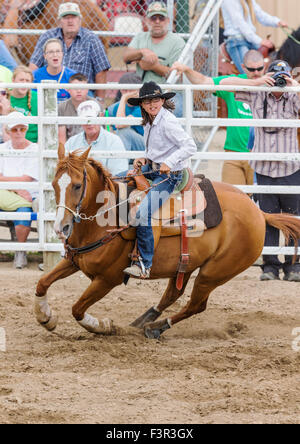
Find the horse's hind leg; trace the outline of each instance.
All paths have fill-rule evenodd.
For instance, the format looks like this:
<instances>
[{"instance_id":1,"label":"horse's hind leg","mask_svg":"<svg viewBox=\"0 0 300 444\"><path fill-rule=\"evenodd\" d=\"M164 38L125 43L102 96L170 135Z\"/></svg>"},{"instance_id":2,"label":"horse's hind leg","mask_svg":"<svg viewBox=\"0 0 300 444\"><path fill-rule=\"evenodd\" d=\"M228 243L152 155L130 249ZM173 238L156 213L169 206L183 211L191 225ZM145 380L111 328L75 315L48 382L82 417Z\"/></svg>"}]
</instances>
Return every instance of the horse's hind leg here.
<instances>
[{"instance_id":1,"label":"horse's hind leg","mask_svg":"<svg viewBox=\"0 0 300 444\"><path fill-rule=\"evenodd\" d=\"M184 293L185 289L190 277L191 273L185 273L183 285L181 290L176 289L176 277L169 280L168 286L163 295L158 305L151 308L129 325L138 328L143 328L146 323L152 322L156 320L160 316L163 311L171 305Z\"/></svg>"},{"instance_id":2,"label":"horse's hind leg","mask_svg":"<svg viewBox=\"0 0 300 444\"><path fill-rule=\"evenodd\" d=\"M210 294L217 286L221 285L221 282L216 283L209 280L205 282L205 280L200 271L196 278L190 300L186 305L180 312L169 318L165 319L161 321L149 323L144 326L144 332L146 336L151 339L153 338L158 339L162 333L176 323L193 315L205 311L207 305L207 301Z\"/></svg>"},{"instance_id":3,"label":"horse's hind leg","mask_svg":"<svg viewBox=\"0 0 300 444\"><path fill-rule=\"evenodd\" d=\"M48 330L50 331L54 330L57 324L57 315L53 312L48 304L47 298L46 294L49 287L56 281L67 277L78 271L78 268L73 265L69 260L62 259L54 269L48 273L42 276L37 285L35 298L34 309L37 321Z\"/></svg>"}]
</instances>

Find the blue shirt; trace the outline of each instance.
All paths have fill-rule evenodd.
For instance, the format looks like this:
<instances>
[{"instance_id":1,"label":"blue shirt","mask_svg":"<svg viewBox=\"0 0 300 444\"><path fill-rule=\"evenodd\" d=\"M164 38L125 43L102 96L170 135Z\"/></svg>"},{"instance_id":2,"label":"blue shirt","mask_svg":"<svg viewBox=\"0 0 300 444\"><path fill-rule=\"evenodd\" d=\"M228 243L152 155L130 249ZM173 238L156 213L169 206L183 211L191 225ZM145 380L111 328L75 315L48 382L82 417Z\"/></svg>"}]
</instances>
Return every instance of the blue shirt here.
<instances>
[{"instance_id":1,"label":"blue shirt","mask_svg":"<svg viewBox=\"0 0 300 444\"><path fill-rule=\"evenodd\" d=\"M92 148L91 152L92 151L100 151L117 152L126 151L122 141L119 136L116 135L101 128L100 133L96 141L93 141L90 145L86 140L84 131L76 135L69 138L65 145L66 152L71 152L77 149L88 148L91 144ZM128 170L128 159L105 159L101 158L94 153L92 153L91 157L98 161L114 175L115 175L123 171Z\"/></svg>"},{"instance_id":2,"label":"blue shirt","mask_svg":"<svg viewBox=\"0 0 300 444\"><path fill-rule=\"evenodd\" d=\"M38 70L33 71L34 79L34 83L40 83L42 79L43 80L47 80L58 81L60 78L60 83L69 83L69 79L72 75L77 73L75 71L66 67L65 66L63 74L61 77L61 71L60 73L56 75L52 75L48 73L46 66L42 67L37 69ZM57 96L58 102L60 102L70 98L70 94L64 89L59 89L57 92Z\"/></svg>"},{"instance_id":3,"label":"blue shirt","mask_svg":"<svg viewBox=\"0 0 300 444\"><path fill-rule=\"evenodd\" d=\"M141 110L139 106L131 106L126 103L125 110L125 116L131 116L140 118L142 117L141 112ZM114 117L116 117L120 101L116 102L113 106L108 108L109 116ZM142 126L140 125L132 125L131 128L138 133L143 136L144 135L144 131ZM116 130L116 126L113 126L113 129Z\"/></svg>"},{"instance_id":4,"label":"blue shirt","mask_svg":"<svg viewBox=\"0 0 300 444\"><path fill-rule=\"evenodd\" d=\"M63 61L63 65L68 67L79 73L86 75L88 79L88 83L95 83L95 77L97 73L109 69L111 66L108 59L103 45L100 39L91 31L85 28L81 27L77 35L69 48L65 44L61 28L55 28L47 31L39 38L32 56L30 62L39 67L45 66L45 62L43 54L43 46L49 38L56 38L62 41L64 56Z\"/></svg>"}]
</instances>

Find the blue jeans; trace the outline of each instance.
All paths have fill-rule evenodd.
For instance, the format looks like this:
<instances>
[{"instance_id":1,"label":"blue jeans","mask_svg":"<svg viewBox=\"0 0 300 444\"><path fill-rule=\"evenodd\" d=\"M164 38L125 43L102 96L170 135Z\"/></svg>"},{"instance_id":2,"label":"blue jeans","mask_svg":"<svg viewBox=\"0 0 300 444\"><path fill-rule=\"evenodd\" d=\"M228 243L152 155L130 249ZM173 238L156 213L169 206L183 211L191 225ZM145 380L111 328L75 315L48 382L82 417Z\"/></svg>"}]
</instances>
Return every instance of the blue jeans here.
<instances>
[{"instance_id":1,"label":"blue jeans","mask_svg":"<svg viewBox=\"0 0 300 444\"><path fill-rule=\"evenodd\" d=\"M232 60L237 68L241 74L245 73L242 67L243 60L245 55L249 50L254 49L256 50L259 49L259 46L253 44L241 38L231 37L230 37L226 39L226 48Z\"/></svg>"},{"instance_id":2,"label":"blue jeans","mask_svg":"<svg viewBox=\"0 0 300 444\"><path fill-rule=\"evenodd\" d=\"M3 40L0 40L0 64L13 71L17 66L17 62L15 60L12 56L5 44Z\"/></svg>"},{"instance_id":3,"label":"blue jeans","mask_svg":"<svg viewBox=\"0 0 300 444\"><path fill-rule=\"evenodd\" d=\"M174 102L175 106L174 115L177 117L183 117L183 94L181 91L177 91L175 96L171 99Z\"/></svg>"},{"instance_id":4,"label":"blue jeans","mask_svg":"<svg viewBox=\"0 0 300 444\"><path fill-rule=\"evenodd\" d=\"M133 225L137 224L136 228L137 236L137 246L146 269L152 267L152 261L154 253L154 241L151 223L151 217L163 204L169 197L178 183L182 181L182 174L178 174L176 175L171 172L168 180L151 189L141 203L137 212ZM168 176L157 171L145 176L152 181L152 186L159 183L168 177ZM146 172L150 171L149 165L142 166L142 172Z\"/></svg>"},{"instance_id":5,"label":"blue jeans","mask_svg":"<svg viewBox=\"0 0 300 444\"><path fill-rule=\"evenodd\" d=\"M14 225L14 226L21 225L29 227L31 226L31 220L14 220L12 221ZM33 211L31 207L20 207L15 210L17 212L31 212ZM5 211L0 209L0 212Z\"/></svg>"},{"instance_id":6,"label":"blue jeans","mask_svg":"<svg viewBox=\"0 0 300 444\"><path fill-rule=\"evenodd\" d=\"M116 130L116 134L120 137L123 143L126 150L129 151L144 151L145 149L145 145L143 136L135 131L134 129L130 127L125 127L127 128L121 128Z\"/></svg>"}]
</instances>

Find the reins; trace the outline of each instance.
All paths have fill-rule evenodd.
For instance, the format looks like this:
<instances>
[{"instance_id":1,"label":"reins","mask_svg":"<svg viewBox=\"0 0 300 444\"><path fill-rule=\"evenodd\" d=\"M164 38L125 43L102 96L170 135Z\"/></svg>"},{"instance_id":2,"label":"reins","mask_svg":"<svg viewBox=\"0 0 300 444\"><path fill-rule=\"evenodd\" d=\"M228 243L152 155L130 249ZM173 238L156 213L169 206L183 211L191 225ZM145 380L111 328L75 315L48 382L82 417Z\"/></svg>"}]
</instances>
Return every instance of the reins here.
<instances>
[{"instance_id":1,"label":"reins","mask_svg":"<svg viewBox=\"0 0 300 444\"><path fill-rule=\"evenodd\" d=\"M79 223L81 220L92 221L98 217L99 217L107 212L112 210L132 200L130 197L124 200L119 203L114 205L99 212L99 211L94 215L88 216L84 213L79 213L81 206L83 200L86 188L86 172L84 169L84 187L82 195L80 200L77 206L75 211L68 207L64 205L58 205L55 207L60 208L60 207L64 208L73 214L75 223ZM150 186L144 190L138 193L134 196L134 200L138 196L156 187L162 183L168 180L168 177L158 183ZM131 178L136 177L144 175L142 174L135 174L137 175L123 176L120 177L116 176L112 177L111 180L121 180L127 178ZM154 171L149 172L144 174L150 174Z\"/></svg>"},{"instance_id":2,"label":"reins","mask_svg":"<svg viewBox=\"0 0 300 444\"><path fill-rule=\"evenodd\" d=\"M285 28L281 27L281 29L288 37L289 38L293 40L296 44L300 45L300 41L295 38L292 34L292 33L296 31L293 28L289 27L288 28L290 32L288 32Z\"/></svg>"},{"instance_id":3,"label":"reins","mask_svg":"<svg viewBox=\"0 0 300 444\"><path fill-rule=\"evenodd\" d=\"M73 247L68 244L68 238L64 241L66 252L66 257L71 260L74 266L78 267L74 260L74 256L78 254L84 254L94 250L108 243L112 240L122 232L130 227L129 224L125 226L118 229L113 230L98 240L82 247ZM127 199L111 207L101 211L98 211L96 215L91 216L87 216L83 213L79 213L81 206L82 202L84 198L86 190L86 185L87 179L86 170L84 170L84 180L83 189L80 200L76 207L75 211L68 207L64 205L57 205L57 208L64 208L73 214L75 222L80 223L81 220L87 220L92 221L96 218L117 207L124 204L125 202L129 202L131 199L130 197ZM170 178L168 177L161 181L156 184L150 186L146 189L137 193L134 197L136 200L136 197L156 187ZM124 176L124 178L130 178L141 175L143 174L139 174L132 176ZM123 178L118 176L115 178L111 178L114 180ZM147 173L150 174L152 171Z\"/></svg>"}]
</instances>

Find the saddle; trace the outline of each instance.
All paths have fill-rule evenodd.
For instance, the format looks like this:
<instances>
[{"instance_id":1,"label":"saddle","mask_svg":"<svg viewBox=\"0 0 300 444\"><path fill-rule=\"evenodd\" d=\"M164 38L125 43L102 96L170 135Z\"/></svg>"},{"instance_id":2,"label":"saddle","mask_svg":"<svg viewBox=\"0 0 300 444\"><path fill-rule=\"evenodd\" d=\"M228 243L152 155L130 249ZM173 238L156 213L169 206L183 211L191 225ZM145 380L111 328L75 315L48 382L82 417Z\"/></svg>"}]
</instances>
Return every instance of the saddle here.
<instances>
[{"instance_id":1,"label":"saddle","mask_svg":"<svg viewBox=\"0 0 300 444\"><path fill-rule=\"evenodd\" d=\"M183 170L183 178L169 198L156 213L152 214L152 225L154 240L154 249L156 248L161 237L181 236L181 256L178 264L177 287L180 291L182 287L184 274L187 268L189 260L188 245L188 237L198 237L202 235L204 230L217 226L222 221L222 212L215 192L211 183L204 175L194 176L191 170L188 168ZM129 199L129 205L128 207L130 218L134 218L136 212L143 199L149 190L151 184L144 175L134 177L134 182L127 185L119 181L119 195L120 201ZM132 227L120 233L123 239L130 241L136 240L136 229ZM132 260L137 260L139 255L137 249L136 241L134 248L130 256Z\"/></svg>"}]
</instances>

